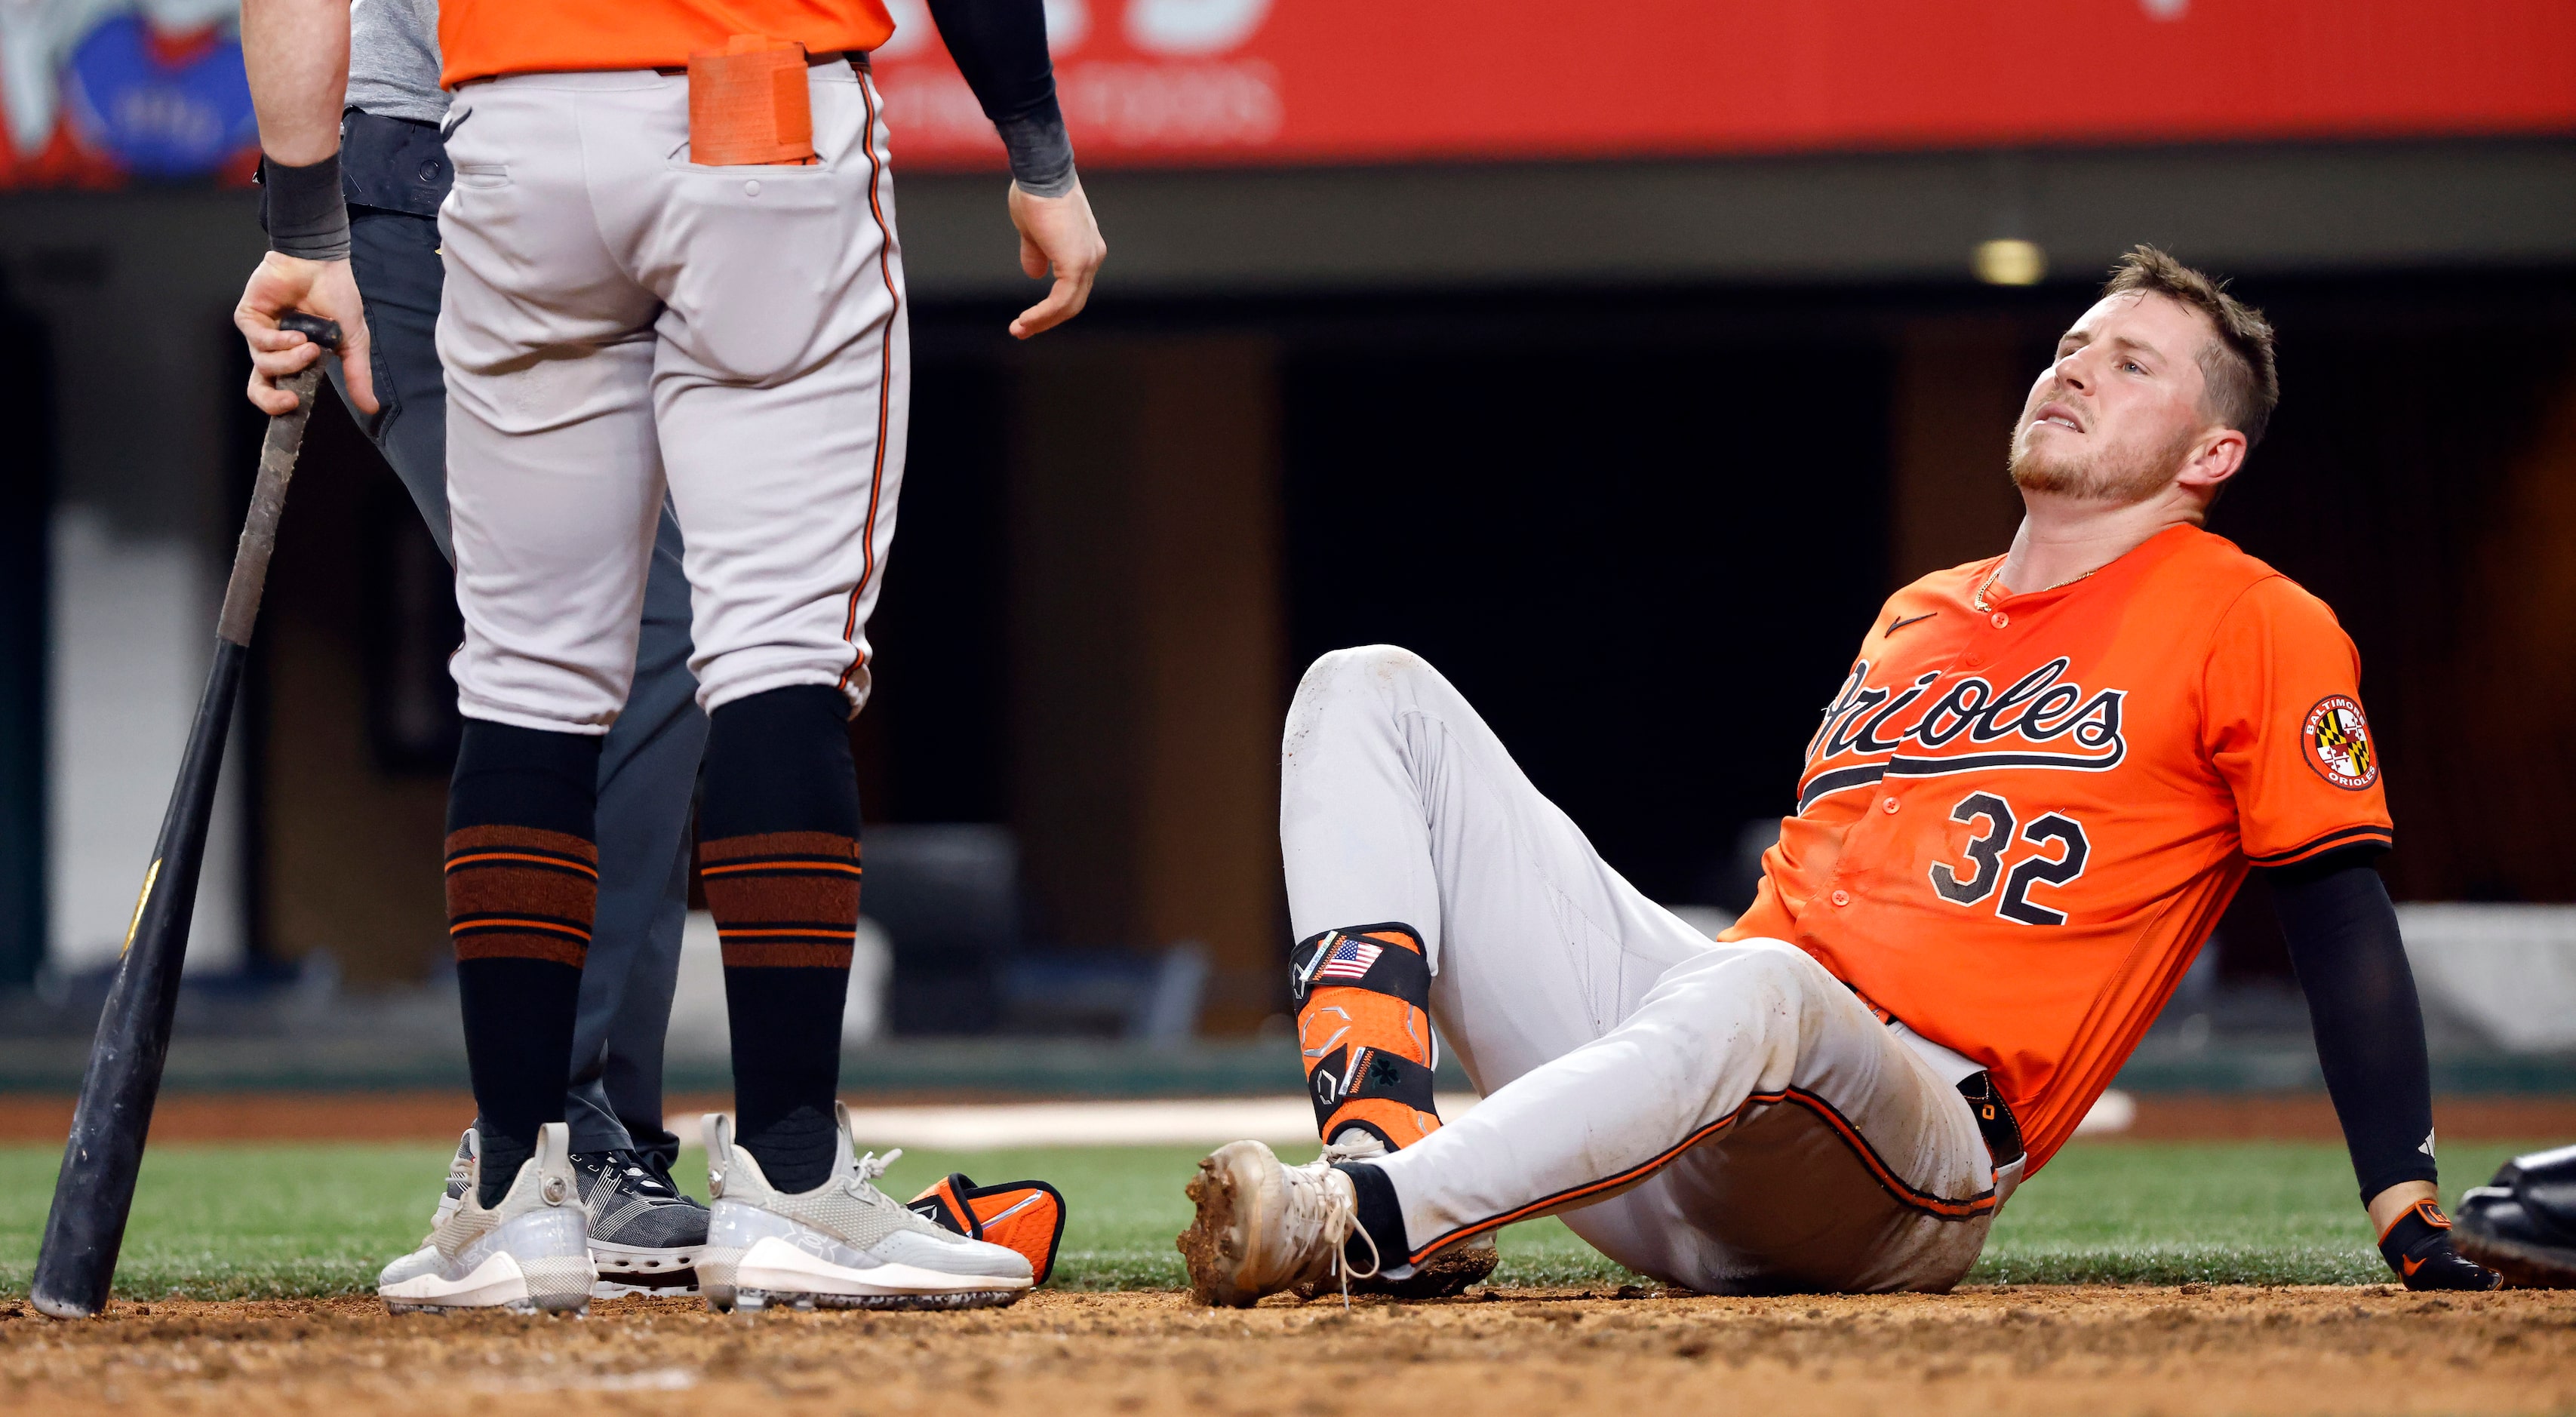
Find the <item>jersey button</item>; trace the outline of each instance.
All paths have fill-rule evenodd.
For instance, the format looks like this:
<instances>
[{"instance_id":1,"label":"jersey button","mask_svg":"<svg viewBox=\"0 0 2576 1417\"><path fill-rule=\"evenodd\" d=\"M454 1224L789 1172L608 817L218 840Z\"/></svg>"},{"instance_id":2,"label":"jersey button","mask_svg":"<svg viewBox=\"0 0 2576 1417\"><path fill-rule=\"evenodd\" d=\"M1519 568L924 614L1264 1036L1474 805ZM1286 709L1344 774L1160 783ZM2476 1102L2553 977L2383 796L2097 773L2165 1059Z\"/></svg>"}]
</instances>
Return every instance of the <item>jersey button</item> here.
<instances>
[{"instance_id":1,"label":"jersey button","mask_svg":"<svg viewBox=\"0 0 2576 1417\"><path fill-rule=\"evenodd\" d=\"M1892 796L1884 798L1882 805L1885 812L1893 814L1899 810L1899 800Z\"/></svg>"},{"instance_id":2,"label":"jersey button","mask_svg":"<svg viewBox=\"0 0 2576 1417\"><path fill-rule=\"evenodd\" d=\"M1982 654L1971 652L1964 656L1963 663L1967 666L1973 668L1981 666L1983 662Z\"/></svg>"},{"instance_id":3,"label":"jersey button","mask_svg":"<svg viewBox=\"0 0 2576 1417\"><path fill-rule=\"evenodd\" d=\"M1831 893L1830 898L1833 904L1838 907L1848 906L1851 898L1847 890L1837 889Z\"/></svg>"},{"instance_id":4,"label":"jersey button","mask_svg":"<svg viewBox=\"0 0 2576 1417\"><path fill-rule=\"evenodd\" d=\"M744 184L744 192L747 197L757 198L761 192L761 184L756 180L747 180ZM1999 623L2001 618L1997 616Z\"/></svg>"},{"instance_id":5,"label":"jersey button","mask_svg":"<svg viewBox=\"0 0 2576 1417\"><path fill-rule=\"evenodd\" d=\"M2007 628L2010 622L2008 614L1996 610L1990 617L1992 625L1997 629Z\"/></svg>"}]
</instances>

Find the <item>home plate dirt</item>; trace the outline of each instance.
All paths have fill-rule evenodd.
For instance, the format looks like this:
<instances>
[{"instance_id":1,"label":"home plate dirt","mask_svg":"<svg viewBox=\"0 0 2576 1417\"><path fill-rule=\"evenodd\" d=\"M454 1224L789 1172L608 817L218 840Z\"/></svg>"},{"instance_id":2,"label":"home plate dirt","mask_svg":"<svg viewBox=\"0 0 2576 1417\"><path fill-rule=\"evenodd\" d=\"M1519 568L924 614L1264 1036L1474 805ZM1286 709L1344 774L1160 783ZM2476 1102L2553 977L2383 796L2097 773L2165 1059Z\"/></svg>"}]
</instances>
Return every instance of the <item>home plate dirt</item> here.
<instances>
[{"instance_id":1,"label":"home plate dirt","mask_svg":"<svg viewBox=\"0 0 2576 1417\"><path fill-rule=\"evenodd\" d=\"M2576 1292L2417 1297L2392 1288L2185 1289L1990 1288L1939 1297L1725 1299L1626 1291L1517 1290L1424 1304L1271 1301L1252 1311L1205 1311L1172 1294L1038 1294L1009 1310L974 1314L768 1314L754 1321L713 1315L691 1300L604 1300L587 1320L387 1317L372 1300L120 1304L103 1320L65 1325L0 1307L0 1402L9 1412L570 1414L942 1414L998 1411L1185 1415L1334 1414L1390 1403L1465 1417L1583 1412L2054 1414L2565 1412L2576 1408Z\"/></svg>"}]
</instances>

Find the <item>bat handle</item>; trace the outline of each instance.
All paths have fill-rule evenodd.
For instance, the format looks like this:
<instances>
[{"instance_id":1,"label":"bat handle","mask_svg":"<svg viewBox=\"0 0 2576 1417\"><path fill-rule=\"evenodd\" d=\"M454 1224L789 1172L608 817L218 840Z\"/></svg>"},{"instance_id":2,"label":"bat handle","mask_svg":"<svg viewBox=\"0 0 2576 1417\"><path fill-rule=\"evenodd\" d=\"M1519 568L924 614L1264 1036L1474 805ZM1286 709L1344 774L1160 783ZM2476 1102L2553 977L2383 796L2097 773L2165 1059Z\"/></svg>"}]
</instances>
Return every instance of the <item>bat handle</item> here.
<instances>
[{"instance_id":1,"label":"bat handle","mask_svg":"<svg viewBox=\"0 0 2576 1417\"><path fill-rule=\"evenodd\" d=\"M302 334L327 351L336 352L342 341L342 332L337 322L300 311L289 311L280 317L278 324L281 329Z\"/></svg>"},{"instance_id":2,"label":"bat handle","mask_svg":"<svg viewBox=\"0 0 2576 1417\"><path fill-rule=\"evenodd\" d=\"M323 373L319 360L283 381L280 386L297 397L296 407L288 413L272 416L265 435L254 488L218 622L218 638L237 646L247 647L256 620L282 508ZM298 310L282 314L278 326L303 334L322 348L336 351L343 337L338 323Z\"/></svg>"}]
</instances>

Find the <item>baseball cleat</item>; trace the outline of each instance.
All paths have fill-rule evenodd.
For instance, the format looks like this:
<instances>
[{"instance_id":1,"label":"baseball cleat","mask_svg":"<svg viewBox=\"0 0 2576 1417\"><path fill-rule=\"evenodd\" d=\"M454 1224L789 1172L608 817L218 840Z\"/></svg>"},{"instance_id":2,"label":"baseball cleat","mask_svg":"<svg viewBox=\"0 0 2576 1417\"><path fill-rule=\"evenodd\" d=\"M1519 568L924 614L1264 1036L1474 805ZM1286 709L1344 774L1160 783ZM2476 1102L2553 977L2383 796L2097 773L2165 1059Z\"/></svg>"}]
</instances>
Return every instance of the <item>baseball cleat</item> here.
<instances>
[{"instance_id":1,"label":"baseball cleat","mask_svg":"<svg viewBox=\"0 0 2576 1417\"><path fill-rule=\"evenodd\" d=\"M467 1132L458 1161L464 1183L452 1204L442 1203L434 1228L418 1250L389 1264L380 1275L378 1292L391 1313L438 1312L471 1308L498 1308L521 1313L558 1312L586 1313L595 1276L588 1250L586 1214L581 1206L564 1123L541 1126L535 1152L522 1166L499 1204L488 1209L479 1204L480 1142L474 1131Z\"/></svg>"},{"instance_id":2,"label":"baseball cleat","mask_svg":"<svg viewBox=\"0 0 2576 1417\"><path fill-rule=\"evenodd\" d=\"M847 1108L836 1104L839 1144L832 1176L814 1190L792 1195L772 1188L753 1156L734 1143L729 1117L707 1113L703 1124L710 1164L711 1211L706 1245L697 1262L698 1282L712 1309L756 1311L777 1305L798 1308L940 1309L994 1307L1013 1303L1032 1287L1031 1264L1017 1251L957 1235L916 1214L870 1184L898 1155L854 1157Z\"/></svg>"},{"instance_id":3,"label":"baseball cleat","mask_svg":"<svg viewBox=\"0 0 2576 1417\"><path fill-rule=\"evenodd\" d=\"M665 1170L633 1151L573 1152L570 1157L587 1216L590 1254L597 1275L592 1298L632 1295L692 1296L698 1293L695 1265L707 1235L707 1208L679 1192ZM433 1217L433 1230L455 1211L470 1184L471 1133L452 1162L442 1197Z\"/></svg>"},{"instance_id":4,"label":"baseball cleat","mask_svg":"<svg viewBox=\"0 0 2576 1417\"><path fill-rule=\"evenodd\" d=\"M1342 1274L1354 1280L1373 1276L1348 1271L1342 1246L1358 1229L1356 1192L1350 1179L1325 1160L1298 1166L1285 1166L1265 1144L1251 1140L1229 1143L1204 1159L1185 1191L1196 1207L1195 1221L1175 1240L1190 1273L1192 1297L1204 1305L1249 1307L1263 1297Z\"/></svg>"},{"instance_id":5,"label":"baseball cleat","mask_svg":"<svg viewBox=\"0 0 2576 1417\"><path fill-rule=\"evenodd\" d=\"M2464 1195L2450 1235L2457 1253L2499 1272L2507 1286L2522 1288L2576 1288L2576 1145L2518 1157L2502 1167L2489 1185L2473 1188Z\"/></svg>"},{"instance_id":6,"label":"baseball cleat","mask_svg":"<svg viewBox=\"0 0 2576 1417\"><path fill-rule=\"evenodd\" d=\"M1488 1278L1500 1260L1492 1232L1484 1232L1438 1250L1398 1278L1383 1274L1348 1277L1348 1290L1355 1294L1379 1294L1402 1299L1449 1298ZM1321 1160L1327 1162L1374 1159L1388 1154L1384 1144L1372 1133L1352 1128L1324 1147ZM1329 1276L1303 1280L1296 1288L1301 1297L1311 1300L1331 1291Z\"/></svg>"}]
</instances>

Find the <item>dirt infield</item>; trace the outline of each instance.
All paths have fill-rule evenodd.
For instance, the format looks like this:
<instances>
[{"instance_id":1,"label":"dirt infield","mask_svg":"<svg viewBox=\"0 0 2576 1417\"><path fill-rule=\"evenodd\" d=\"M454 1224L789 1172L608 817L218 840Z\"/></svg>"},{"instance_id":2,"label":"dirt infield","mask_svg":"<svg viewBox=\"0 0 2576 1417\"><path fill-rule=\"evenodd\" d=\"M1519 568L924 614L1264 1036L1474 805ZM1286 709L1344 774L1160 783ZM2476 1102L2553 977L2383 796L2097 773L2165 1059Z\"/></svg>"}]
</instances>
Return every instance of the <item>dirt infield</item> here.
<instances>
[{"instance_id":1,"label":"dirt infield","mask_svg":"<svg viewBox=\"0 0 2576 1417\"><path fill-rule=\"evenodd\" d=\"M471 1097L461 1091L171 1094L159 1099L151 1135L154 1142L262 1141L452 1141L474 1113ZM2139 1095L2137 1118L2124 1137L2153 1141L2272 1139L2336 1141L2342 1139L2331 1106L2322 1094L2168 1095ZM2576 1138L2576 1097L2539 1095L2437 1098L2436 1118L2443 1140L2460 1142ZM60 1143L68 1132L74 1099L51 1094L0 1094L0 1143ZM691 1093L670 1098L666 1115L680 1119L731 1107L729 1096Z\"/></svg>"},{"instance_id":2,"label":"dirt infield","mask_svg":"<svg viewBox=\"0 0 2576 1417\"><path fill-rule=\"evenodd\" d=\"M1478 1415L1599 1411L2015 1413L2520 1413L2576 1410L2576 1292L2427 1297L2390 1289L2185 1289L1976 1289L1945 1297L1716 1299L1639 1291L1514 1291L1431 1304L1270 1303L1246 1312L1198 1310L1174 1295L1042 1293L1005 1312L966 1315L817 1313L724 1318L684 1300L601 1302L587 1321L479 1316L389 1319L372 1300L125 1305L101 1322L60 1324L0 1306L0 1389L11 1412L268 1412L705 1414L737 1411L795 1417L989 1411L1140 1414L1328 1414L1388 1400Z\"/></svg>"}]
</instances>

